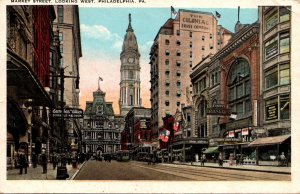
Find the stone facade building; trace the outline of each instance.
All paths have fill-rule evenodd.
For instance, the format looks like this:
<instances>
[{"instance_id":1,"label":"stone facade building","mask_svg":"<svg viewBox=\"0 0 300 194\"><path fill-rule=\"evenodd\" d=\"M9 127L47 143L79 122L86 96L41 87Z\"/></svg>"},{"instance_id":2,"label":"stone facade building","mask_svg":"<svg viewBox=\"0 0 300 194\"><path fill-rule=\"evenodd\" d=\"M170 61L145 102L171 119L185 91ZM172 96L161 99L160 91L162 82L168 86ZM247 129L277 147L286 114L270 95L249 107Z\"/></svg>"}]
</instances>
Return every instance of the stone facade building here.
<instances>
[{"instance_id":1,"label":"stone facade building","mask_svg":"<svg viewBox=\"0 0 300 194\"><path fill-rule=\"evenodd\" d=\"M54 6L7 6L7 160L7 167L11 167L15 165L20 153L24 153L30 162L33 155L40 155L44 149L49 157L50 146L50 139L54 136L59 139L59 131L57 134L53 133L53 127L50 122L49 117L49 110L55 106L54 102L57 98L55 89L55 85L51 96L49 96L50 78L50 71L57 66L57 58L60 57L55 46L57 42L52 26L55 18ZM55 49L53 58L49 58L50 54Z\"/></svg>"},{"instance_id":2,"label":"stone facade building","mask_svg":"<svg viewBox=\"0 0 300 194\"><path fill-rule=\"evenodd\" d=\"M105 102L105 93L99 87L97 91L93 92L93 101L86 101L86 109L84 113L84 117L82 122L83 126L81 133L82 133L82 152L91 156L99 157L104 153L114 153L121 149L121 133L124 128L124 123L123 118L114 115L114 111L112 106L112 102Z\"/></svg>"},{"instance_id":3,"label":"stone facade building","mask_svg":"<svg viewBox=\"0 0 300 194\"><path fill-rule=\"evenodd\" d=\"M131 22L131 14L129 14L129 24L124 37L123 45L121 55L120 53L121 66L120 73L121 71L120 90L120 97L119 101L120 113L121 116L126 116L127 112L133 107L140 107L142 102L141 103L140 79L140 55L137 40L132 27Z\"/></svg>"},{"instance_id":4,"label":"stone facade building","mask_svg":"<svg viewBox=\"0 0 300 194\"><path fill-rule=\"evenodd\" d=\"M269 164L271 160L270 157L271 155L278 157L283 152L289 161L291 157L291 144L290 140L291 134L291 84L291 7L286 7L268 6L266 7L259 7L260 33L260 51L261 55L260 60L261 81L260 85L261 101L260 107L261 113L260 121L263 127L255 135L259 137L266 137L260 139L259 142L253 142L254 146L257 146L258 158L259 164ZM268 141L271 141L275 142L273 144L268 146ZM278 141L274 141L275 137Z\"/></svg>"}]
</instances>

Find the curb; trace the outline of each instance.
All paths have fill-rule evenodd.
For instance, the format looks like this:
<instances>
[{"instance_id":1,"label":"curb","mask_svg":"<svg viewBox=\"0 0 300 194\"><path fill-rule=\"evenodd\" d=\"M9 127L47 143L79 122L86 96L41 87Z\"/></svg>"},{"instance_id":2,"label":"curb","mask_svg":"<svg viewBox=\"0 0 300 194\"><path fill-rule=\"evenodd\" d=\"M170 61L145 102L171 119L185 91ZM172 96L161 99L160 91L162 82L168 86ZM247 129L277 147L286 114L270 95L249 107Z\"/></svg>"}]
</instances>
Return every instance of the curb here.
<instances>
[{"instance_id":1,"label":"curb","mask_svg":"<svg viewBox=\"0 0 300 194\"><path fill-rule=\"evenodd\" d=\"M83 166L85 165L86 161L84 161L80 167L73 175L69 180L74 180L77 175Z\"/></svg>"},{"instance_id":2,"label":"curb","mask_svg":"<svg viewBox=\"0 0 300 194\"><path fill-rule=\"evenodd\" d=\"M204 167L211 168L227 169L231 170L235 170L250 171L262 172L271 173L283 174L287 174L291 175L291 172L275 171L266 170L252 169L241 169L237 168L223 167L207 166L202 166ZM177 163L175 164L169 164L172 165L182 165L189 166L202 167L198 165L191 164L187 164Z\"/></svg>"}]
</instances>

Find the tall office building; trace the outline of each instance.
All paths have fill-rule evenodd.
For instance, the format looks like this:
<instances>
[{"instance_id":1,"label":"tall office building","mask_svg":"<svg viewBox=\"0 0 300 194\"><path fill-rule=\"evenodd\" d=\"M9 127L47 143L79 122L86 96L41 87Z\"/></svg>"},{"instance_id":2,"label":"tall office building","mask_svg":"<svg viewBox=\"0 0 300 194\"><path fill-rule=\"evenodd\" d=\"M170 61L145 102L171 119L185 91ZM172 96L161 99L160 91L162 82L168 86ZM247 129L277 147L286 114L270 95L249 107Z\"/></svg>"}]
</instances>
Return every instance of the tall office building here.
<instances>
[{"instance_id":1,"label":"tall office building","mask_svg":"<svg viewBox=\"0 0 300 194\"><path fill-rule=\"evenodd\" d=\"M170 18L166 22L160 29L155 38L150 53L151 77L151 104L152 110L151 117L153 130L153 134L157 134L157 129L163 125L162 117L168 114L174 115L177 109L180 110L181 106L185 105L186 106L192 104L192 93L191 82L189 75L193 67L210 54L214 54L224 46L232 36L232 33L221 26L219 26L216 18L212 13L180 9L175 19Z\"/></svg>"},{"instance_id":2,"label":"tall office building","mask_svg":"<svg viewBox=\"0 0 300 194\"><path fill-rule=\"evenodd\" d=\"M82 57L81 40L80 32L79 9L77 5L55 5L55 11L57 16L54 24L54 28L56 27L59 34L60 46L60 50L62 57L60 63L62 68L64 68L64 76L65 74L64 83L64 106L71 108L79 108L79 94L76 88L76 82L79 81L76 77L80 78L79 71L79 58ZM68 143L69 145L77 143L80 131L78 119L67 119L65 123L64 129L69 131L65 131L65 137L68 136ZM62 83L60 79L59 83ZM60 90L59 95L60 97Z\"/></svg>"},{"instance_id":3,"label":"tall office building","mask_svg":"<svg viewBox=\"0 0 300 194\"><path fill-rule=\"evenodd\" d=\"M125 35L121 55L120 53L121 66L120 73L121 71L120 90L120 100L119 98L120 115L125 116L132 107L141 107L140 88L140 63L139 65L140 54L138 48L137 40L132 27L131 22L131 14L129 14L129 24Z\"/></svg>"}]
</instances>

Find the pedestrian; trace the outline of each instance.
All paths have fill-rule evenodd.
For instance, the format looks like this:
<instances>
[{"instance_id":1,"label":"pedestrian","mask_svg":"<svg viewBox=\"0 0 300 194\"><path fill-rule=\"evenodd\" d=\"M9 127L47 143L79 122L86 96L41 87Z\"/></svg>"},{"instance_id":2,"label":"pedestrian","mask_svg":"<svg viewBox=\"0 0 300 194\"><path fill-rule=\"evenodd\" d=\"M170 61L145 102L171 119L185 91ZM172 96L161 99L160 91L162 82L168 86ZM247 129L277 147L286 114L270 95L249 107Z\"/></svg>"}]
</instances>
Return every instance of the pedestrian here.
<instances>
[{"instance_id":1,"label":"pedestrian","mask_svg":"<svg viewBox=\"0 0 300 194\"><path fill-rule=\"evenodd\" d=\"M239 162L241 166L242 164L243 166L244 161L244 157L242 153L240 156Z\"/></svg>"},{"instance_id":2,"label":"pedestrian","mask_svg":"<svg viewBox=\"0 0 300 194\"><path fill-rule=\"evenodd\" d=\"M25 154L21 154L20 157L20 174L22 174L23 172L23 167L24 169L24 173L26 174L27 174L27 170L28 164L27 160L25 156Z\"/></svg>"},{"instance_id":3,"label":"pedestrian","mask_svg":"<svg viewBox=\"0 0 300 194\"><path fill-rule=\"evenodd\" d=\"M52 162L53 164L53 170L55 170L57 165L57 155L55 154L54 153Z\"/></svg>"},{"instance_id":4,"label":"pedestrian","mask_svg":"<svg viewBox=\"0 0 300 194\"><path fill-rule=\"evenodd\" d=\"M279 158L280 158L280 162L281 166L284 166L286 162L286 158L284 154L284 152L282 152Z\"/></svg>"},{"instance_id":5,"label":"pedestrian","mask_svg":"<svg viewBox=\"0 0 300 194\"><path fill-rule=\"evenodd\" d=\"M204 153L201 157L201 166L205 166L204 165L206 158L205 154Z\"/></svg>"},{"instance_id":6,"label":"pedestrian","mask_svg":"<svg viewBox=\"0 0 300 194\"><path fill-rule=\"evenodd\" d=\"M153 165L155 165L156 161L156 157L157 156L153 155L152 162Z\"/></svg>"},{"instance_id":7,"label":"pedestrian","mask_svg":"<svg viewBox=\"0 0 300 194\"><path fill-rule=\"evenodd\" d=\"M41 164L43 168L43 174L47 173L47 157L45 153L43 152L41 155Z\"/></svg>"},{"instance_id":8,"label":"pedestrian","mask_svg":"<svg viewBox=\"0 0 300 194\"><path fill-rule=\"evenodd\" d=\"M240 156L238 154L236 157L236 165L240 164Z\"/></svg>"},{"instance_id":9,"label":"pedestrian","mask_svg":"<svg viewBox=\"0 0 300 194\"><path fill-rule=\"evenodd\" d=\"M148 156L148 165L151 165L151 162L152 158L150 154Z\"/></svg>"},{"instance_id":10,"label":"pedestrian","mask_svg":"<svg viewBox=\"0 0 300 194\"><path fill-rule=\"evenodd\" d=\"M32 162L33 168L36 168L37 164L37 157L34 151L32 154Z\"/></svg>"},{"instance_id":11,"label":"pedestrian","mask_svg":"<svg viewBox=\"0 0 300 194\"><path fill-rule=\"evenodd\" d=\"M219 166L223 167L223 157L221 153L220 153L218 158L219 164Z\"/></svg>"},{"instance_id":12,"label":"pedestrian","mask_svg":"<svg viewBox=\"0 0 300 194\"><path fill-rule=\"evenodd\" d=\"M234 157L233 153L230 153L229 160L229 165L232 166L233 164Z\"/></svg>"}]
</instances>

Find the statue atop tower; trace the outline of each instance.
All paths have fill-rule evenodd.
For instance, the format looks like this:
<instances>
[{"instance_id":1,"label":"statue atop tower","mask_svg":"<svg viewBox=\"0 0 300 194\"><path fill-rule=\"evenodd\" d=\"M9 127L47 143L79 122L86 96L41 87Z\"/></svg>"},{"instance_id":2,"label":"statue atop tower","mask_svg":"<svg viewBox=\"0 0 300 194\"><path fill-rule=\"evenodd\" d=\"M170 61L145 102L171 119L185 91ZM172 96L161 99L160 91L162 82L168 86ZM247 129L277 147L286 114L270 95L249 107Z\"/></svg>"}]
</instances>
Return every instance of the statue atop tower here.
<instances>
[{"instance_id":1,"label":"statue atop tower","mask_svg":"<svg viewBox=\"0 0 300 194\"><path fill-rule=\"evenodd\" d=\"M137 40L132 27L131 20L131 14L129 14L129 22L124 39L122 49L120 56L121 63L120 74L121 75L120 82L120 97L119 101L120 113L124 117L132 107L141 107L140 88L140 53L139 53Z\"/></svg>"}]
</instances>

